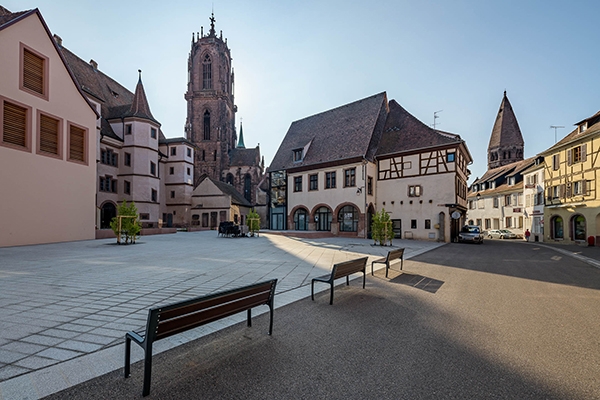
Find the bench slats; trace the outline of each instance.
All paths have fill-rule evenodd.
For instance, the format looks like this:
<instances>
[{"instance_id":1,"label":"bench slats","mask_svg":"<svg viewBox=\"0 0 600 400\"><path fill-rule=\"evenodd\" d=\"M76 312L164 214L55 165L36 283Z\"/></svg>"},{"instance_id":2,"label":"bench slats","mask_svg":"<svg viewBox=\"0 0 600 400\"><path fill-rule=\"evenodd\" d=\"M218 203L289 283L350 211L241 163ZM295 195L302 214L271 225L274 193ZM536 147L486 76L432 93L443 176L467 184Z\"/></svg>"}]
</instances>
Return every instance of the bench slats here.
<instances>
[{"instance_id":1,"label":"bench slats","mask_svg":"<svg viewBox=\"0 0 600 400\"><path fill-rule=\"evenodd\" d=\"M365 266L365 262L363 262L363 259L356 259L358 260L353 260L337 264L334 267L334 279L336 279L364 270Z\"/></svg>"},{"instance_id":2,"label":"bench slats","mask_svg":"<svg viewBox=\"0 0 600 400\"><path fill-rule=\"evenodd\" d=\"M176 304L168 306L158 307L152 308L159 311L161 321L167 320L173 318L179 317L186 314L191 314L197 311L208 308L237 299L253 295L257 293L271 292L271 283L261 285L248 288L240 291L236 290L224 292L206 296L204 300L193 299L180 304Z\"/></svg>"},{"instance_id":3,"label":"bench slats","mask_svg":"<svg viewBox=\"0 0 600 400\"><path fill-rule=\"evenodd\" d=\"M371 271L373 276L373 268L374 264L378 263L386 265L386 272L385 276L388 277L388 271L390 267L391 262L397 261L401 261L400 270L404 269L403 268L403 258L404 248L399 248L401 249L390 250L385 258L375 259L377 260L372 261L371 266Z\"/></svg>"},{"instance_id":4,"label":"bench slats","mask_svg":"<svg viewBox=\"0 0 600 400\"><path fill-rule=\"evenodd\" d=\"M160 339L224 318L238 313L259 305L265 304L268 300L270 296L270 292L260 293L221 305L203 309L199 311L176 318L171 318L162 322L162 313L159 317L159 322L155 335L155 339Z\"/></svg>"}]
</instances>

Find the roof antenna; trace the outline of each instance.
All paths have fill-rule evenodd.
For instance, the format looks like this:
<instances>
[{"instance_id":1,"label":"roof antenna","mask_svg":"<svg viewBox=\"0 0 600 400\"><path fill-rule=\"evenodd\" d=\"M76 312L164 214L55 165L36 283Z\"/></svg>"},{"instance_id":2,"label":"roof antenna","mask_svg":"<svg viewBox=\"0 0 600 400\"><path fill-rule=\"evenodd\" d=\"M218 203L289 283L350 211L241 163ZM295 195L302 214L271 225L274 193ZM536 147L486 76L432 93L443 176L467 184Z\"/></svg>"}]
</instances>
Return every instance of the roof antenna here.
<instances>
[{"instance_id":1,"label":"roof antenna","mask_svg":"<svg viewBox=\"0 0 600 400\"><path fill-rule=\"evenodd\" d=\"M557 129L562 128L566 128L563 126L556 126L552 125L554 126L550 126L550 129L554 129L555 131L555 143L557 143Z\"/></svg>"},{"instance_id":2,"label":"roof antenna","mask_svg":"<svg viewBox=\"0 0 600 400\"><path fill-rule=\"evenodd\" d=\"M441 123L438 124L436 121L439 117L440 118L437 114L443 111L444 110L441 110L434 112L434 123L431 125L435 131L437 125L440 125Z\"/></svg>"}]
</instances>

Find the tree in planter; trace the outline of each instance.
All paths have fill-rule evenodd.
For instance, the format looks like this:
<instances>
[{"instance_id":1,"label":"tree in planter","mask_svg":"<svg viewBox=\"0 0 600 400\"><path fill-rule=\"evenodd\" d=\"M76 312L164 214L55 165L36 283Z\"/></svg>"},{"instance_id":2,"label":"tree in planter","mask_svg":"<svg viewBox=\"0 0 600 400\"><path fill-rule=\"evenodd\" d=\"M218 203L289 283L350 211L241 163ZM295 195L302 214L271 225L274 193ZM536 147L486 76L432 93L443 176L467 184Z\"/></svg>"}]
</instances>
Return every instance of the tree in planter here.
<instances>
[{"instance_id":1,"label":"tree in planter","mask_svg":"<svg viewBox=\"0 0 600 400\"><path fill-rule=\"evenodd\" d=\"M260 217L258 213L253 209L252 209L247 216L246 220L246 224L248 227L250 235L253 236L259 231L260 227Z\"/></svg>"},{"instance_id":2,"label":"tree in planter","mask_svg":"<svg viewBox=\"0 0 600 400\"><path fill-rule=\"evenodd\" d=\"M390 218L389 214L383 209L374 215L372 221L371 229L372 233L372 237L377 245L378 241L380 246L386 245L389 241L390 245L394 236L393 227Z\"/></svg>"},{"instance_id":3,"label":"tree in planter","mask_svg":"<svg viewBox=\"0 0 600 400\"><path fill-rule=\"evenodd\" d=\"M121 238L125 236L125 244L134 243L141 231L141 226L138 219L138 210L133 201L129 204L124 200L121 205L118 206L117 211L117 217L112 218L110 225L111 228L117 237L117 243L121 244Z\"/></svg>"}]
</instances>

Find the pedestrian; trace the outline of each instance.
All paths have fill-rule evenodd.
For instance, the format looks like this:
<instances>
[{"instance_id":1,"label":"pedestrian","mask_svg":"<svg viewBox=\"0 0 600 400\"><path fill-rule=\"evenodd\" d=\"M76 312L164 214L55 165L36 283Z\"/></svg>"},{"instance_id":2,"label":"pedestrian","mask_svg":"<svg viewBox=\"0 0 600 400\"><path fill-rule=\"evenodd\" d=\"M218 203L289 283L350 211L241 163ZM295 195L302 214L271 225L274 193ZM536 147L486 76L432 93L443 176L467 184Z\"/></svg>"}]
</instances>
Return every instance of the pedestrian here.
<instances>
[{"instance_id":1,"label":"pedestrian","mask_svg":"<svg viewBox=\"0 0 600 400\"><path fill-rule=\"evenodd\" d=\"M526 228L525 234L525 238L528 243L531 234L529 230L527 229Z\"/></svg>"}]
</instances>

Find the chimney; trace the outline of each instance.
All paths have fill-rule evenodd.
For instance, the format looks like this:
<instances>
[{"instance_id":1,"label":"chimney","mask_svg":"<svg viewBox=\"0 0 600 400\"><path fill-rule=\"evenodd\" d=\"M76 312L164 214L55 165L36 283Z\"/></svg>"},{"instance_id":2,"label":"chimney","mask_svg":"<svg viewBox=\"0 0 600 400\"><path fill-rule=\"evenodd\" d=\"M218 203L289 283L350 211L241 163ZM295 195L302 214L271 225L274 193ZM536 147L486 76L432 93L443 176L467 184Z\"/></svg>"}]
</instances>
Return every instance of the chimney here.
<instances>
[{"instance_id":1,"label":"chimney","mask_svg":"<svg viewBox=\"0 0 600 400\"><path fill-rule=\"evenodd\" d=\"M53 35L55 41L58 45L58 46L62 47L62 38L56 34Z\"/></svg>"},{"instance_id":2,"label":"chimney","mask_svg":"<svg viewBox=\"0 0 600 400\"><path fill-rule=\"evenodd\" d=\"M94 69L95 70L99 69L98 68L98 63L92 59L89 62L89 63Z\"/></svg>"}]
</instances>

